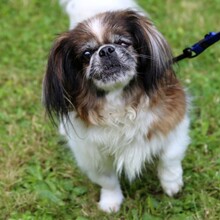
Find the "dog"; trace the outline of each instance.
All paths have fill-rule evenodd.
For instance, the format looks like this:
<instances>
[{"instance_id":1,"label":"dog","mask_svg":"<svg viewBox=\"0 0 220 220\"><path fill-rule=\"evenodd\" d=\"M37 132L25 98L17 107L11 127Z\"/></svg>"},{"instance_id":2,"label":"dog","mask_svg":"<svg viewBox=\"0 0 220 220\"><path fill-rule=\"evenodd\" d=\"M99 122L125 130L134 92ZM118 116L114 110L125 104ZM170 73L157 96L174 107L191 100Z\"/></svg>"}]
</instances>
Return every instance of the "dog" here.
<instances>
[{"instance_id":1,"label":"dog","mask_svg":"<svg viewBox=\"0 0 220 220\"><path fill-rule=\"evenodd\" d=\"M89 1L63 0L61 2L69 15L70 19L70 30L60 35L55 41L49 55L47 68L43 83L43 102L47 112L51 119L58 118L60 125L60 133L66 137L69 146L73 152L78 165L91 181L101 186L100 200L98 204L100 209L106 212L118 212L124 199L118 178L123 172L130 181L141 175L142 171L146 164L158 157L158 165L157 172L162 188L167 195L173 196L179 192L183 186L182 169L181 163L190 140L188 133L190 120L188 114L188 97L183 87L176 76L173 67L171 50L167 42L151 21L137 5L133 0L121 0L107 1L97 0Z\"/></svg>"}]
</instances>

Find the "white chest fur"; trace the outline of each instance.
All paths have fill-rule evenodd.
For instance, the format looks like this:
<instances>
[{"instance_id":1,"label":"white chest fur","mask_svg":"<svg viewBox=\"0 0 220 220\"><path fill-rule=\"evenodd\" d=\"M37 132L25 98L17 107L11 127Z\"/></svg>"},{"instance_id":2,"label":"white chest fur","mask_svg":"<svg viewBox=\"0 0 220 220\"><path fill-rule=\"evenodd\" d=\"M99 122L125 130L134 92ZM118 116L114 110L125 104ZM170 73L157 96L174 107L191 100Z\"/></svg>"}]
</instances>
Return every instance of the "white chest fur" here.
<instances>
[{"instance_id":1,"label":"white chest fur","mask_svg":"<svg viewBox=\"0 0 220 220\"><path fill-rule=\"evenodd\" d=\"M146 98L143 103L143 106L136 110L130 106L125 107L124 103L117 92L112 95L107 97L107 104L105 107L103 118L103 125L98 125L88 126L80 119L76 117L74 112L70 113L71 123L66 122L66 130L68 131L66 137L68 138L69 144L77 159L78 156L83 157L90 157L87 159L93 161L92 166L96 167L96 169L101 169L104 160L108 161L110 157L117 172L120 173L124 169L129 179L132 179L141 172L141 169L146 161L151 161L156 154L160 153L165 138L161 137L153 138L149 141L147 137L148 131L153 123L156 119L154 113L148 110L148 99ZM61 134L65 134L65 130L63 129L63 125L61 125ZM78 160L82 161L81 157Z\"/></svg>"}]
</instances>

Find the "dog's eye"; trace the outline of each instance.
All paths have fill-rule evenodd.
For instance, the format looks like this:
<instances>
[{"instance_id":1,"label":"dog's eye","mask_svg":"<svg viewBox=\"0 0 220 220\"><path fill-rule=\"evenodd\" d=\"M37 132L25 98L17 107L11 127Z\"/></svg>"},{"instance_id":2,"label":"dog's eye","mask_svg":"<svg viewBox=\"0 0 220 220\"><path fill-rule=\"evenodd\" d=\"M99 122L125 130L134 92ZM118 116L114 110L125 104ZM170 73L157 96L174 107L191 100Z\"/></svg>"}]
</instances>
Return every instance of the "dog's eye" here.
<instances>
[{"instance_id":1,"label":"dog's eye","mask_svg":"<svg viewBox=\"0 0 220 220\"><path fill-rule=\"evenodd\" d=\"M83 56L86 60L90 60L91 56L92 56L93 52L89 50L85 50L87 51L84 51Z\"/></svg>"},{"instance_id":2,"label":"dog's eye","mask_svg":"<svg viewBox=\"0 0 220 220\"><path fill-rule=\"evenodd\" d=\"M132 43L127 41L121 40L117 42L119 43L116 43L126 48L130 46L131 44Z\"/></svg>"}]
</instances>

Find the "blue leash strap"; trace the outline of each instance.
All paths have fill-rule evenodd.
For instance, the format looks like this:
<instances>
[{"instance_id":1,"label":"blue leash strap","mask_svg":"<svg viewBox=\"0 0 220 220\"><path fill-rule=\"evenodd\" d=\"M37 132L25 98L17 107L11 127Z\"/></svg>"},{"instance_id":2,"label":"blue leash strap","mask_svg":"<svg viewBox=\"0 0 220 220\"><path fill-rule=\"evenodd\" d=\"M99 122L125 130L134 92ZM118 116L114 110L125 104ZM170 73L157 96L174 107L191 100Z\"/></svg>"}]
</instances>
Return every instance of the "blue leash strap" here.
<instances>
[{"instance_id":1,"label":"blue leash strap","mask_svg":"<svg viewBox=\"0 0 220 220\"><path fill-rule=\"evenodd\" d=\"M216 33L215 32L211 32L206 35L205 35L204 39L203 39L196 43L192 46L184 49L182 54L178 56L173 58L173 63L177 62L186 58L193 58L199 55L200 54L209 47L215 43L220 40L220 32Z\"/></svg>"}]
</instances>

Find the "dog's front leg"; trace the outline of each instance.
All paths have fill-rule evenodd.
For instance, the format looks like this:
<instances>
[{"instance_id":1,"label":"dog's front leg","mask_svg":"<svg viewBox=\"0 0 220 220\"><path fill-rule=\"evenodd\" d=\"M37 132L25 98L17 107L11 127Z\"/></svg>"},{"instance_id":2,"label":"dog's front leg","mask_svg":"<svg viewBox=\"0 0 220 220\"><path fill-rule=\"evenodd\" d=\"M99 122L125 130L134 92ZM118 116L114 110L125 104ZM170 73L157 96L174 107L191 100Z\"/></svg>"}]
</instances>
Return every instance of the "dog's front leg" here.
<instances>
[{"instance_id":1,"label":"dog's front leg","mask_svg":"<svg viewBox=\"0 0 220 220\"><path fill-rule=\"evenodd\" d=\"M121 204L123 201L123 196L117 176L112 172L113 173L107 173L92 171L90 170L88 174L89 178L95 183L101 186L101 191L99 204L98 204L100 209L104 211L109 213L111 212L115 212L119 211Z\"/></svg>"},{"instance_id":2,"label":"dog's front leg","mask_svg":"<svg viewBox=\"0 0 220 220\"><path fill-rule=\"evenodd\" d=\"M158 171L158 176L160 180L163 189L166 194L170 196L173 196L178 193L181 189L183 185L183 180L182 176L183 172L181 163L190 140L188 134L188 130L189 122L187 117L177 128L176 131L169 135L168 141L166 142L167 146L164 147L163 152L160 156L159 160Z\"/></svg>"},{"instance_id":3,"label":"dog's front leg","mask_svg":"<svg viewBox=\"0 0 220 220\"><path fill-rule=\"evenodd\" d=\"M73 142L69 142L70 145L73 151L78 165L87 175L91 181L101 186L101 191L100 200L98 204L100 209L106 212L117 212L120 208L123 201L123 196L118 178L113 167L113 160L105 155L102 155L97 147L90 144L90 146L86 145L78 145Z\"/></svg>"}]
</instances>

